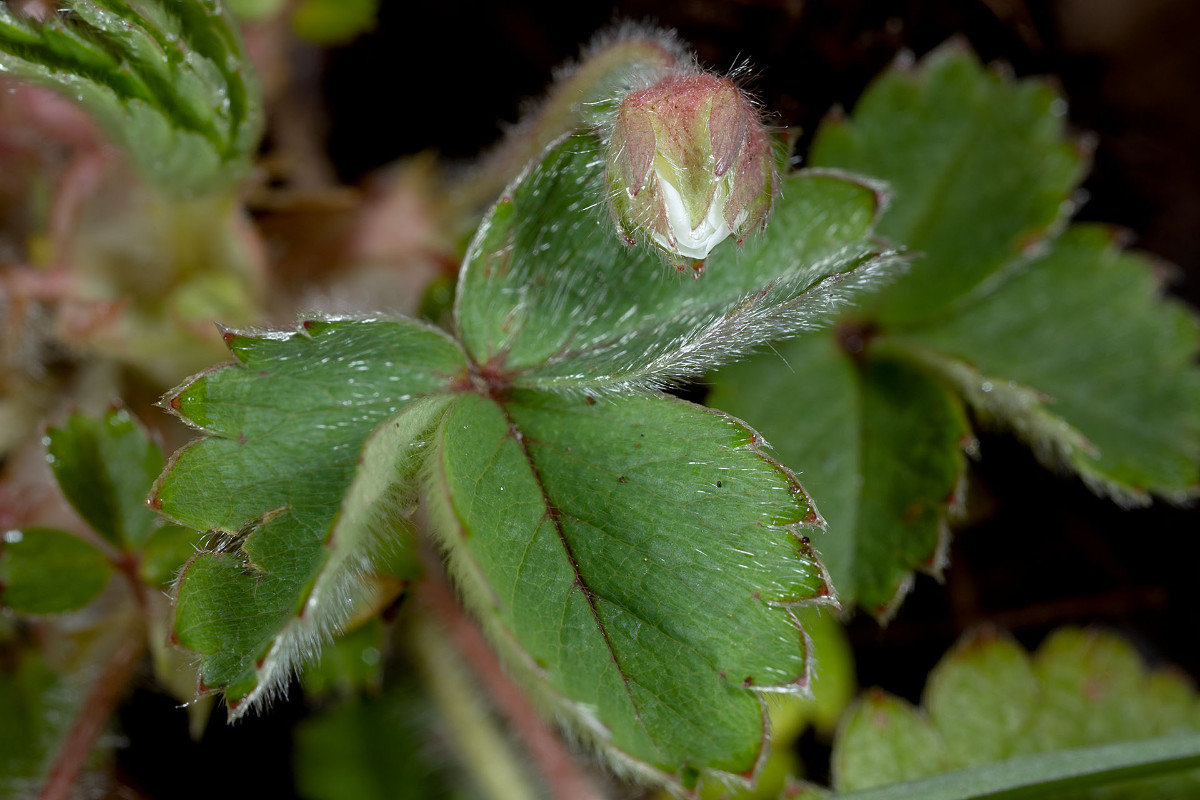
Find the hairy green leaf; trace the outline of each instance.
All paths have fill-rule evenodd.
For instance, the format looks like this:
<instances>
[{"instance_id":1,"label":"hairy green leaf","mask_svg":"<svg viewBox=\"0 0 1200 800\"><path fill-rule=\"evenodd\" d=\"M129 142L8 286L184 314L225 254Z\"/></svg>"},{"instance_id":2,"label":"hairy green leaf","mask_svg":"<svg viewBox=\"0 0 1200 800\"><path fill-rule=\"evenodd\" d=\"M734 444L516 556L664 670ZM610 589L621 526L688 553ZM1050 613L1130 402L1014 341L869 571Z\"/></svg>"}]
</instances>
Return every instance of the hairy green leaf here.
<instances>
[{"instance_id":1,"label":"hairy green leaf","mask_svg":"<svg viewBox=\"0 0 1200 800\"><path fill-rule=\"evenodd\" d=\"M867 241L881 203L877 189L844 175L804 172L786 179L771 226L738 249L732 241L719 246L708 260L706 272L696 281L666 266L654 250L628 246L615 234L603 196L601 144L590 134L562 139L535 168L509 190L482 224L464 265L456 306L457 325L466 350L488 373L503 376L517 386L603 391L642 386L657 386L692 377L770 340L825 324L831 311L896 270L898 261Z\"/></svg>"},{"instance_id":2,"label":"hairy green leaf","mask_svg":"<svg viewBox=\"0 0 1200 800\"><path fill-rule=\"evenodd\" d=\"M820 128L809 161L816 166L842 168L883 179L895 195L879 226L879 233L922 254L903 277L867 304L872 316L886 322L921 320L945 313L951 304L1016 259L1070 209L1065 200L1081 178L1084 161L1077 146L1063 138L1065 104L1049 86L1033 81L1017 82L983 70L972 53L948 46L928 57L916 69L892 68L862 96L851 120L831 119Z\"/></svg>"},{"instance_id":3,"label":"hairy green leaf","mask_svg":"<svg viewBox=\"0 0 1200 800\"><path fill-rule=\"evenodd\" d=\"M1194 365L1200 346L1200 324L1184 307L1160 299L1160 288L1145 258L1124 254L1113 246L1109 232L1097 226L1078 226L1054 241L1046 254L1023 268L992 292L963 305L959 314L928 326L900 329L893 338L916 350L926 362L953 382L985 421L1011 428L1051 465L1075 470L1094 488L1129 502L1148 502L1151 492L1180 499L1200 487L1200 372Z\"/></svg>"},{"instance_id":4,"label":"hairy green leaf","mask_svg":"<svg viewBox=\"0 0 1200 800\"><path fill-rule=\"evenodd\" d=\"M819 517L792 474L762 453L760 436L730 417L662 396L628 396L601 400L560 398L540 393L519 393L503 401L468 394L456 401L437 432L428 496L454 576L496 644L535 692L620 761L688 786L702 769L749 775L764 750L764 712L758 691L797 691L809 681L806 637L790 607L831 600L831 588L804 534L819 527Z\"/></svg>"},{"instance_id":5,"label":"hairy green leaf","mask_svg":"<svg viewBox=\"0 0 1200 800\"><path fill-rule=\"evenodd\" d=\"M186 194L202 192L241 176L258 141L263 121L257 83L236 27L216 0L63 0L39 22L0 4L0 72L53 89L87 108L144 172L163 187Z\"/></svg>"},{"instance_id":6,"label":"hairy green leaf","mask_svg":"<svg viewBox=\"0 0 1200 800\"><path fill-rule=\"evenodd\" d=\"M709 402L743 418L754 419L783 462L804 467L803 476L830 528L817 543L843 602L853 601L885 617L904 595L914 568L937 572L942 566L947 535L946 517L954 502L964 466L960 448L969 434L962 405L937 380L904 358L882 352L857 360L824 331L779 345L777 353L723 369Z\"/></svg>"},{"instance_id":7,"label":"hairy green leaf","mask_svg":"<svg viewBox=\"0 0 1200 800\"><path fill-rule=\"evenodd\" d=\"M22 614L54 614L75 610L92 601L104 588L113 572L113 566L95 546L68 532L55 529L34 527L4 532L0 541L0 604Z\"/></svg>"},{"instance_id":8,"label":"hairy green leaf","mask_svg":"<svg viewBox=\"0 0 1200 800\"><path fill-rule=\"evenodd\" d=\"M190 528L222 534L213 550L191 559L179 581L175 633L180 643L202 654L204 684L223 688L238 714L280 688L290 670L370 600L371 586L365 579L382 547L407 547L403 526L405 471L413 469L423 427L433 424L443 398L418 399L460 380L466 369L459 349L440 331L408 320L308 320L294 333L225 336L239 363L198 376L171 396L168 406L209 435L177 454L155 493L162 512Z\"/></svg>"},{"instance_id":9,"label":"hairy green leaf","mask_svg":"<svg viewBox=\"0 0 1200 800\"><path fill-rule=\"evenodd\" d=\"M976 770L945 775L943 780L907 789L918 794L879 791L877 797L978 797L1039 796L1076 799L1193 797L1200 789L1200 770L1088 792L1086 786L1200 764L1200 700L1183 677L1170 671L1147 672L1133 647L1113 634L1068 629L1050 636L1032 659L1010 641L988 633L966 639L943 659L930 676L921 712L877 690L864 699L839 731L834 750L834 785L846 792L971 767ZM1126 744L1090 752L1069 749L1118 742ZM1057 752L1054 758L1028 759L1031 755ZM908 750L920 740L916 755ZM1147 740L1141 748L1130 740Z\"/></svg>"},{"instance_id":10,"label":"hairy green leaf","mask_svg":"<svg viewBox=\"0 0 1200 800\"><path fill-rule=\"evenodd\" d=\"M147 495L164 464L162 452L138 422L124 410L113 409L100 420L74 414L62 428L51 428L48 432L47 457L62 492L83 519L98 533L118 548L135 549L145 542L157 521L156 514L146 506Z\"/></svg>"}]
</instances>

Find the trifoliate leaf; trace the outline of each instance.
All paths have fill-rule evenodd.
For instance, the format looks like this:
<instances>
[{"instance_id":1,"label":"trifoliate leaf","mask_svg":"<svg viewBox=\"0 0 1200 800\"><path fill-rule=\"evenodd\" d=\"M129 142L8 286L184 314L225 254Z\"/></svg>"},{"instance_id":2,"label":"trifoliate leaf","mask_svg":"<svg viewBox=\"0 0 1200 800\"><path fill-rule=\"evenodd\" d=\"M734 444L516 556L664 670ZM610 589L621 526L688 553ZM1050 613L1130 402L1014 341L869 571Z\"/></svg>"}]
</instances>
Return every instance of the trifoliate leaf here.
<instances>
[{"instance_id":1,"label":"trifoliate leaf","mask_svg":"<svg viewBox=\"0 0 1200 800\"><path fill-rule=\"evenodd\" d=\"M886 322L911 321L943 315L952 303L1021 256L1070 209L1065 200L1082 176L1084 161L1077 146L1064 137L1065 104L1049 86L1033 81L1013 82L1001 74L985 71L971 53L948 46L928 57L913 69L895 68L884 73L859 101L852 119L832 119L820 127L810 158L812 165L846 169L885 180L895 196L879 225L879 234L922 254L904 276L867 304L871 317Z\"/></svg>"},{"instance_id":2,"label":"trifoliate leaf","mask_svg":"<svg viewBox=\"0 0 1200 800\"><path fill-rule=\"evenodd\" d=\"M818 332L778 346L778 351L723 370L709 402L744 418L755 420L784 463L802 466L805 485L814 495L830 530L816 542L843 601L853 601L885 617L904 595L913 569L940 570L947 536L946 517L953 504L964 467L960 448L969 434L962 405L936 379L903 358L882 353L856 360L830 333Z\"/></svg>"},{"instance_id":3,"label":"trifoliate leaf","mask_svg":"<svg viewBox=\"0 0 1200 800\"><path fill-rule=\"evenodd\" d=\"M114 570L108 559L93 545L68 532L49 528L27 528L4 532L0 537L0 604L22 614L54 614L75 610L91 602L105 587Z\"/></svg>"},{"instance_id":4,"label":"trifoliate leaf","mask_svg":"<svg viewBox=\"0 0 1200 800\"><path fill-rule=\"evenodd\" d=\"M690 786L702 770L750 775L764 750L764 708L756 693L800 690L809 679L806 637L790 608L799 604L831 601L831 587L804 534L818 527L820 518L792 474L762 453L760 436L733 418L663 396L636 395L596 400L519 392L506 399L467 394L453 403L435 437L427 496L453 575L492 639L533 692L616 759L664 780Z\"/></svg>"},{"instance_id":5,"label":"trifoliate leaf","mask_svg":"<svg viewBox=\"0 0 1200 800\"><path fill-rule=\"evenodd\" d=\"M878 690L868 694L842 727L834 747L834 776L837 789L847 791L1019 757L1116 742L1127 742L1200 730L1200 700L1184 678L1170 671L1148 672L1133 647L1113 634L1067 629L1050 636L1032 659L1012 642L987 632L968 638L948 654L930 675L921 711ZM1059 791L1051 796L1081 800L1095 798L1186 798L1200 792L1200 770L1175 775L1091 790ZM907 743L919 743L922 756L914 758Z\"/></svg>"},{"instance_id":6,"label":"trifoliate leaf","mask_svg":"<svg viewBox=\"0 0 1200 800\"><path fill-rule=\"evenodd\" d=\"M223 11L219 0L62 0L39 22L13 10L8 3L0 4L0 72L50 88L85 106L149 177L165 188L186 194L206 191L241 176L256 145L263 122L257 83L235 24Z\"/></svg>"},{"instance_id":7,"label":"trifoliate leaf","mask_svg":"<svg viewBox=\"0 0 1200 800\"><path fill-rule=\"evenodd\" d=\"M708 260L705 272L695 280L669 267L652 250L628 246L617 236L604 201L602 147L590 133L563 139L502 198L482 224L464 266L456 307L457 325L466 350L486 371L518 386L612 392L624 387L657 386L692 377L770 340L824 325L831 313L865 287L875 285L899 267L897 260L868 241L881 200L877 189L844 175L804 172L785 180L771 226L764 233L748 238L740 250L731 240L720 245Z\"/></svg>"},{"instance_id":8,"label":"trifoliate leaf","mask_svg":"<svg viewBox=\"0 0 1200 800\"><path fill-rule=\"evenodd\" d=\"M175 633L180 643L204 655L203 683L223 689L238 713L279 689L294 666L332 636L371 597L367 574L382 549L408 547L404 518L406 471L414 469L424 430L435 422L444 399L419 399L463 378L466 370L460 350L440 331L408 320L308 320L297 332L255 335L227 333L225 338L239 363L198 376L170 397L168 406L209 435L176 455L156 492L156 502L165 514L190 528L221 533L216 549L193 558L179 580Z\"/></svg>"},{"instance_id":9,"label":"trifoliate leaf","mask_svg":"<svg viewBox=\"0 0 1200 800\"><path fill-rule=\"evenodd\" d=\"M1152 493L1179 498L1195 492L1200 483L1200 372L1194 364L1200 345L1200 324L1184 307L1162 300L1157 282L1145 259L1119 252L1106 229L1082 225L1063 234L1044 255L1014 274L994 291L962 305L960 312L942 321L897 331L896 338L955 383L983 420L1012 429L1052 466L1074 470L1095 489L1129 502L1148 502Z\"/></svg>"},{"instance_id":10,"label":"trifoliate leaf","mask_svg":"<svg viewBox=\"0 0 1200 800\"><path fill-rule=\"evenodd\" d=\"M52 428L48 431L47 457L62 493L85 521L98 533L118 548L135 549L146 540L157 521L156 515L146 506L147 495L163 467L164 459L161 450L136 420L124 410L113 409L100 420L78 415L71 416L62 428Z\"/></svg>"}]
</instances>

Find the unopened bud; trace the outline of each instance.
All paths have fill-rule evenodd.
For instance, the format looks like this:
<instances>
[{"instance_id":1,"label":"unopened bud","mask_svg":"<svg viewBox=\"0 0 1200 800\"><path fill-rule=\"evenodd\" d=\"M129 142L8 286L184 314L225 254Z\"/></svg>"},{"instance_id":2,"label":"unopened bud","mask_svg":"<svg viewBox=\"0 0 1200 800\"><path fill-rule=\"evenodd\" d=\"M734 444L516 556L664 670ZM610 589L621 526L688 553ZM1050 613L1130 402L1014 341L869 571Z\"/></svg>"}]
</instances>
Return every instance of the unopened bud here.
<instances>
[{"instance_id":1,"label":"unopened bud","mask_svg":"<svg viewBox=\"0 0 1200 800\"><path fill-rule=\"evenodd\" d=\"M731 80L706 73L671 74L649 87L629 93L619 105L607 147L606 180L613 216L621 235L632 244L642 235L661 248L678 269L690 264L698 272L714 247L732 234L738 241L765 224L778 184L775 159L767 133L754 106Z\"/></svg>"}]
</instances>

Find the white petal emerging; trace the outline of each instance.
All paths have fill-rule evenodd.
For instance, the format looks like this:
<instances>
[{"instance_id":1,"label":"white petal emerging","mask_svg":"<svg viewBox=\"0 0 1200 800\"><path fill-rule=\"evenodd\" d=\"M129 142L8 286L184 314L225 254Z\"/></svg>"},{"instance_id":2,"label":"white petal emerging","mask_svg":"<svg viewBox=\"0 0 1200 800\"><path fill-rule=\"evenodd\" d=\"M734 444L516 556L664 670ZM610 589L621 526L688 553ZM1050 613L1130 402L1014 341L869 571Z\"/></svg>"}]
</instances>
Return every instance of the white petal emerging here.
<instances>
[{"instance_id":1,"label":"white petal emerging","mask_svg":"<svg viewBox=\"0 0 1200 800\"><path fill-rule=\"evenodd\" d=\"M690 220L679 191L661 175L656 175L669 227L676 241L674 247L661 233L651 230L650 234L655 241L665 249L686 257L701 260L705 259L718 244L730 235L731 231L724 219L723 210L728 197L727 180L719 181L715 194L704 219L693 230Z\"/></svg>"}]
</instances>

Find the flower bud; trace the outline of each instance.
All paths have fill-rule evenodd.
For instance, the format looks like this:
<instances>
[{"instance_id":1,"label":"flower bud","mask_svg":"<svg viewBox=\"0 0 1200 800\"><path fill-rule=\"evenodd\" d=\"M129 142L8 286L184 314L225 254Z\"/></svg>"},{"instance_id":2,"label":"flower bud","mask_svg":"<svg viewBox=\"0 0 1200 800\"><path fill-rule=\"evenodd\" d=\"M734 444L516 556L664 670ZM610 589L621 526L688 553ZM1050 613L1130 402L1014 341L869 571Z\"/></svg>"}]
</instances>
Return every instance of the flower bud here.
<instances>
[{"instance_id":1,"label":"flower bud","mask_svg":"<svg viewBox=\"0 0 1200 800\"><path fill-rule=\"evenodd\" d=\"M619 104L607 146L606 182L614 219L623 238L632 244L640 234L659 246L678 269L690 264L698 273L714 247L732 234L740 243L746 234L765 225L778 184L775 160L768 135L753 105L731 80L706 73L671 74L649 87L629 93Z\"/></svg>"}]
</instances>

